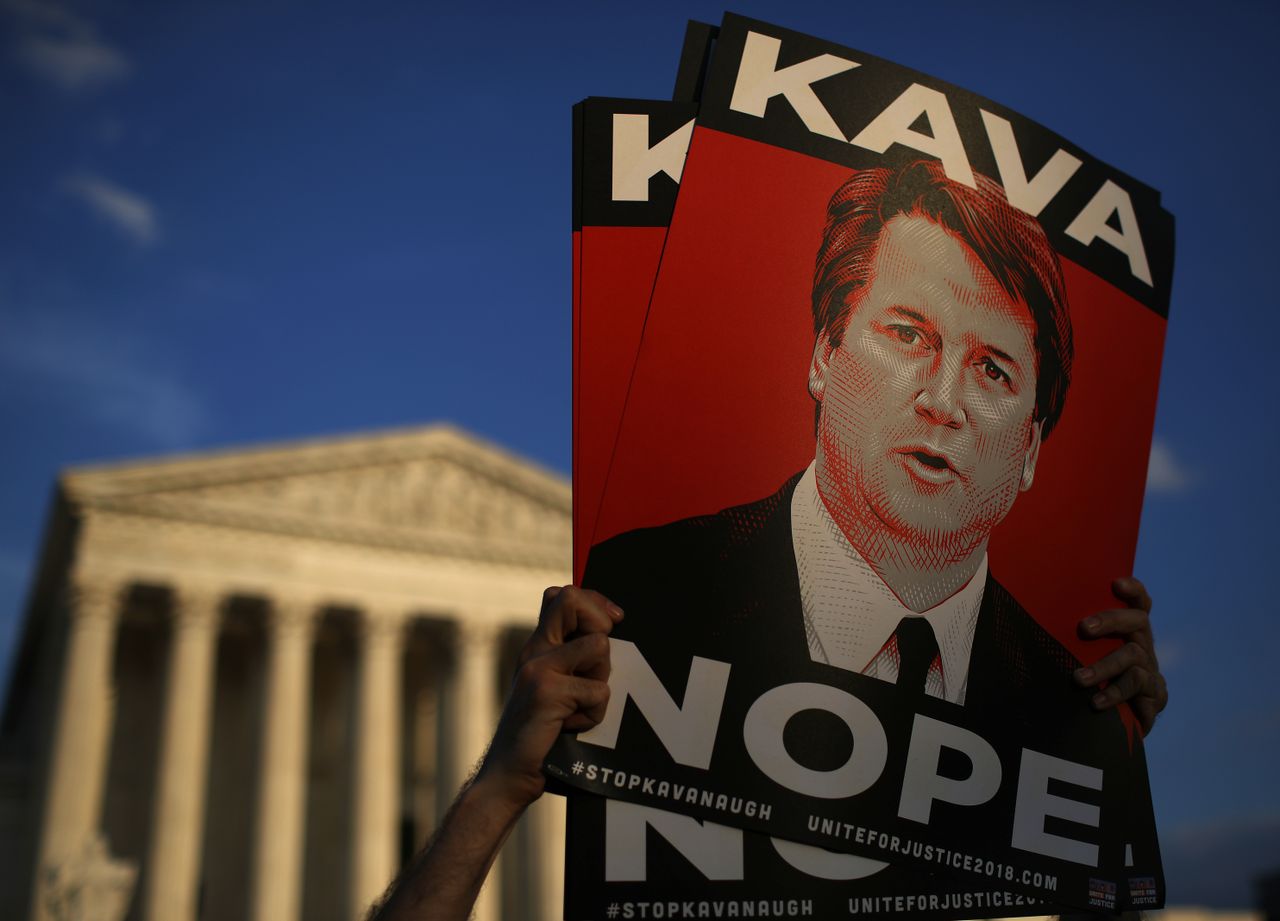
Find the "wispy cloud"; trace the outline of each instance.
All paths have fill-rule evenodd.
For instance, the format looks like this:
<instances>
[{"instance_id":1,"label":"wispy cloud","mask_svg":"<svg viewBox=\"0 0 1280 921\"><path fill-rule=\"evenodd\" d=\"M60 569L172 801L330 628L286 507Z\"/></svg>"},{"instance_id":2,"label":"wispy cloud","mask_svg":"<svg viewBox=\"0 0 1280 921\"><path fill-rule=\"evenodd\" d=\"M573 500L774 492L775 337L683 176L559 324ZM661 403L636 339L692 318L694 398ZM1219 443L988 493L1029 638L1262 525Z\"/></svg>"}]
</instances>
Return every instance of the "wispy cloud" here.
<instances>
[{"instance_id":1,"label":"wispy cloud","mask_svg":"<svg viewBox=\"0 0 1280 921\"><path fill-rule=\"evenodd\" d=\"M6 317L0 343L0 372L7 371L19 380L18 392L28 390L55 401L59 407L82 415L95 422L135 433L164 448L187 447L208 425L209 414L204 400L164 358L166 347L143 334L105 327L85 316L43 310L37 315Z\"/></svg>"},{"instance_id":2,"label":"wispy cloud","mask_svg":"<svg viewBox=\"0 0 1280 921\"><path fill-rule=\"evenodd\" d=\"M1155 439L1152 444L1150 454L1146 488L1148 493L1162 493L1166 494L1186 492L1193 484L1193 477L1190 472L1175 455L1167 443L1159 439Z\"/></svg>"},{"instance_id":3,"label":"wispy cloud","mask_svg":"<svg viewBox=\"0 0 1280 921\"><path fill-rule=\"evenodd\" d=\"M0 0L0 8L16 25L11 51L18 63L35 76L69 92L91 91L128 77L133 66L125 54L101 38L93 24L61 4L47 0Z\"/></svg>"},{"instance_id":4,"label":"wispy cloud","mask_svg":"<svg viewBox=\"0 0 1280 921\"><path fill-rule=\"evenodd\" d=\"M159 222L155 206L150 201L138 194L101 177L83 173L67 177L63 183L65 189L88 207L92 212L141 246L150 246L159 239Z\"/></svg>"},{"instance_id":5,"label":"wispy cloud","mask_svg":"<svg viewBox=\"0 0 1280 921\"><path fill-rule=\"evenodd\" d=\"M121 52L92 35L78 35L59 37L29 35L20 40L17 50L18 59L33 73L48 80L61 88L72 92L93 89L127 76L131 70L130 62Z\"/></svg>"}]
</instances>

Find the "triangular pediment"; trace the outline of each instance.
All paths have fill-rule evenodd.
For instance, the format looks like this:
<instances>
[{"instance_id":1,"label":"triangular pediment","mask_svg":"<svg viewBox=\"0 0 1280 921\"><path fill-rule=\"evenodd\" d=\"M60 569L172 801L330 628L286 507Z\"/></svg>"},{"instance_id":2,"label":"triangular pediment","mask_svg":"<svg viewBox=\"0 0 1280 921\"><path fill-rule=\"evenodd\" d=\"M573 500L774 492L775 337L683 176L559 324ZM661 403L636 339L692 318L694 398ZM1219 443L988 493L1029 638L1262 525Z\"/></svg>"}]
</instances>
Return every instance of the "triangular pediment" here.
<instances>
[{"instance_id":1,"label":"triangular pediment","mask_svg":"<svg viewBox=\"0 0 1280 921\"><path fill-rule=\"evenodd\" d=\"M63 486L72 504L84 508L216 524L224 526L468 556L557 559L567 554L570 540L570 489L565 479L452 427L435 426L414 430L74 470L63 476Z\"/></svg>"}]
</instances>

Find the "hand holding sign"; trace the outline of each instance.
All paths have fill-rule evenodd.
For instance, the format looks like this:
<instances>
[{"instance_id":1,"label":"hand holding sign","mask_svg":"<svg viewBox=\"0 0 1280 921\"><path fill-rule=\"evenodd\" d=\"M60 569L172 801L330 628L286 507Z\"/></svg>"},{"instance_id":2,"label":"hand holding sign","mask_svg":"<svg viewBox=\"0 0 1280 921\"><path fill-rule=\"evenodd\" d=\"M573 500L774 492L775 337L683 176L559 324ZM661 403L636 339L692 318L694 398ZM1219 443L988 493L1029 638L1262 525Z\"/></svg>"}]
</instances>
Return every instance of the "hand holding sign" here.
<instances>
[{"instance_id":1,"label":"hand holding sign","mask_svg":"<svg viewBox=\"0 0 1280 921\"><path fill-rule=\"evenodd\" d=\"M425 849L371 912L369 921L450 921L468 917L496 855L525 808L544 791L541 764L552 744L563 730L584 730L598 723L608 699L609 633L622 616L622 610L597 593L568 586L548 588L544 593L538 626L521 652L512 689L491 744L474 779L464 787Z\"/></svg>"},{"instance_id":2,"label":"hand holding sign","mask_svg":"<svg viewBox=\"0 0 1280 921\"><path fill-rule=\"evenodd\" d=\"M1098 710L1110 709L1125 701L1129 702L1145 735L1150 732L1158 715L1168 704L1167 684L1159 668L1149 616L1152 606L1151 598L1142 582L1130 577L1115 580L1111 588L1117 599L1128 604L1128 608L1107 610L1082 620L1079 630L1082 636L1091 639L1117 637L1125 640L1124 645L1090 666L1078 669L1075 674L1077 682L1086 687L1095 687L1105 682L1111 682L1094 696L1093 703Z\"/></svg>"},{"instance_id":3,"label":"hand holding sign","mask_svg":"<svg viewBox=\"0 0 1280 921\"><path fill-rule=\"evenodd\" d=\"M609 695L609 633L622 616L622 610L597 592L567 586L546 589L537 628L522 649L510 694L492 742L476 778L476 785L484 785L519 809L540 796L546 781L540 767L552 744L563 731L585 731L601 721Z\"/></svg>"}]
</instances>

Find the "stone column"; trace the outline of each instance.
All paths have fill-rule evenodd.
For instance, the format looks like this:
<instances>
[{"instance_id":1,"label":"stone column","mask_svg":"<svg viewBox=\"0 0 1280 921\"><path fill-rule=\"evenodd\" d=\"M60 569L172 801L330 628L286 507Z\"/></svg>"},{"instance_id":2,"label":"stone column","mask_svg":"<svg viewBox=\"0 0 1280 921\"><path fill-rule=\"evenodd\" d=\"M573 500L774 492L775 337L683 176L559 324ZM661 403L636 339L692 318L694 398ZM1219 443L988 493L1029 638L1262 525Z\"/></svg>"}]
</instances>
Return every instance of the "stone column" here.
<instances>
[{"instance_id":1,"label":"stone column","mask_svg":"<svg viewBox=\"0 0 1280 921\"><path fill-rule=\"evenodd\" d=\"M100 820L114 711L112 668L124 585L82 574L75 576L66 593L69 626L62 666L60 694L41 832L33 915L36 919L50 917L40 882L41 877L52 878L63 864L74 859L96 839Z\"/></svg>"},{"instance_id":2,"label":"stone column","mask_svg":"<svg viewBox=\"0 0 1280 921\"><path fill-rule=\"evenodd\" d=\"M497 675L499 630L494 624L459 622L456 656L448 698L451 709L449 725L453 728L447 754L451 761L451 776L461 781L467 779L483 754L495 728L497 713ZM501 912L501 865L497 860L477 900L473 917L477 921L497 921Z\"/></svg>"},{"instance_id":3,"label":"stone column","mask_svg":"<svg viewBox=\"0 0 1280 921\"><path fill-rule=\"evenodd\" d=\"M360 919L395 876L398 868L399 821L401 809L401 711L404 619L399 615L376 610L362 611L357 671L351 877L352 918Z\"/></svg>"},{"instance_id":4,"label":"stone column","mask_svg":"<svg viewBox=\"0 0 1280 921\"><path fill-rule=\"evenodd\" d=\"M300 915L304 836L313 632L317 610L313 604L296 600L273 602L268 631L263 730L253 859L250 888L250 914L252 921L297 921Z\"/></svg>"},{"instance_id":5,"label":"stone column","mask_svg":"<svg viewBox=\"0 0 1280 921\"><path fill-rule=\"evenodd\" d=\"M175 593L166 693L160 743L160 757L144 903L144 917L149 921L195 921L206 798L207 761L211 728L215 658L221 598L218 593L205 588L183 587Z\"/></svg>"},{"instance_id":6,"label":"stone column","mask_svg":"<svg viewBox=\"0 0 1280 921\"><path fill-rule=\"evenodd\" d=\"M567 828L566 801L562 796L543 795L534 805L533 817L535 821L536 834L532 837L537 843L531 857L534 875L540 882L541 918L550 921L563 917L565 837Z\"/></svg>"}]
</instances>

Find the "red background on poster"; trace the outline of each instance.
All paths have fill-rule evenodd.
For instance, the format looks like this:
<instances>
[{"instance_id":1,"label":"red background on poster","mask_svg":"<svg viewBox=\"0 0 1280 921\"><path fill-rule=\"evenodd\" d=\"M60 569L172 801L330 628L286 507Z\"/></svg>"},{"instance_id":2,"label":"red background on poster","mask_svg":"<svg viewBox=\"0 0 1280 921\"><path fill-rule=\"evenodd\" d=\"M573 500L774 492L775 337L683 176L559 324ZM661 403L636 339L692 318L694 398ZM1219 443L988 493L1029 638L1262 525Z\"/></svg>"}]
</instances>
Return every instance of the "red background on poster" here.
<instances>
[{"instance_id":1,"label":"red background on poster","mask_svg":"<svg viewBox=\"0 0 1280 921\"><path fill-rule=\"evenodd\" d=\"M667 232L667 227L583 227L580 239L580 301L575 373L574 580L580 583L583 568L641 338L652 289Z\"/></svg>"}]
</instances>

